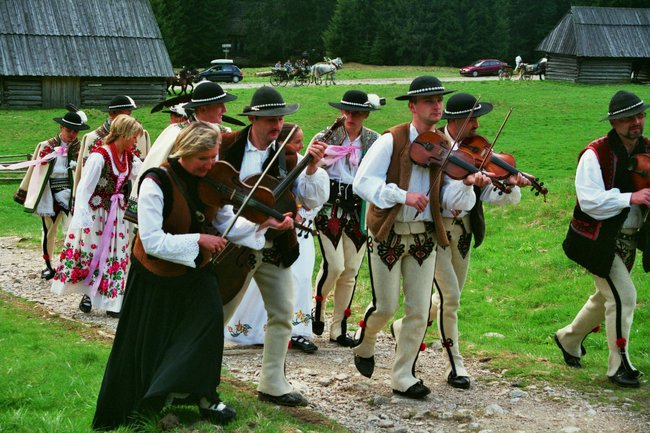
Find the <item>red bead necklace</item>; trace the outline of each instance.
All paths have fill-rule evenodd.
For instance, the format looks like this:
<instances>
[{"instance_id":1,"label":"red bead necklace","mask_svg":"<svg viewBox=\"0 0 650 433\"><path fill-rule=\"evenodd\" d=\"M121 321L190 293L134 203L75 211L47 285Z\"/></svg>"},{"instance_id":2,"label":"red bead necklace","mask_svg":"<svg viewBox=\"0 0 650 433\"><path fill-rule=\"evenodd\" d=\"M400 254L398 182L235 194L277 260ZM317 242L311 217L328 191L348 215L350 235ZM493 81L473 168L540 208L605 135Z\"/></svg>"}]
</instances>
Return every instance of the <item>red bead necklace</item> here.
<instances>
[{"instance_id":1,"label":"red bead necklace","mask_svg":"<svg viewBox=\"0 0 650 433\"><path fill-rule=\"evenodd\" d=\"M111 142L109 145L109 149L111 153L114 164L118 171L122 173L126 171L128 167L128 152L123 152L121 159L117 151L115 143Z\"/></svg>"}]
</instances>

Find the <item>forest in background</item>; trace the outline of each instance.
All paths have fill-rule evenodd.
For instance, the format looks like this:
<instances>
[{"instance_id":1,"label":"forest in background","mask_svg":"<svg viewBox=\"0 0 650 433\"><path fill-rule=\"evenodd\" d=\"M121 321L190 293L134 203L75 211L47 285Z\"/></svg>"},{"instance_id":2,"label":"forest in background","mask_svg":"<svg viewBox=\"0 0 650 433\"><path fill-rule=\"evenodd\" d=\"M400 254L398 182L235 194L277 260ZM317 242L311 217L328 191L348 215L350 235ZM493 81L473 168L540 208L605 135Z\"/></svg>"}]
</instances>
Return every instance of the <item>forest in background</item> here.
<instances>
[{"instance_id":1,"label":"forest in background","mask_svg":"<svg viewBox=\"0 0 650 433\"><path fill-rule=\"evenodd\" d=\"M521 55L525 61L535 62L543 53L536 52L535 48L573 6L630 7L648 7L648 0L547 0L540 2L524 0L224 0L150 0L174 67L207 66L212 59L224 57L221 44L232 44L227 57L236 59L241 66L259 66L306 56L312 63L321 60L323 56L341 57L343 61L379 65L411 65L462 66L480 58L498 58L513 64L516 55Z\"/></svg>"}]
</instances>

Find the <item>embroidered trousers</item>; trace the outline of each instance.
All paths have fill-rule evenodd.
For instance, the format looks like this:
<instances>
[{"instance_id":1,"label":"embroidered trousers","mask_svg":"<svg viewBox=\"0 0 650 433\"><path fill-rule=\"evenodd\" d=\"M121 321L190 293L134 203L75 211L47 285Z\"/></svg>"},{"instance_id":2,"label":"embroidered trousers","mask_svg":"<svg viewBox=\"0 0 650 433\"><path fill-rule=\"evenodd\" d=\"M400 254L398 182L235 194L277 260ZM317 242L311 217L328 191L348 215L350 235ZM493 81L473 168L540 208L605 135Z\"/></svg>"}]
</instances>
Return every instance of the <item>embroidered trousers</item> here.
<instances>
[{"instance_id":1,"label":"embroidered trousers","mask_svg":"<svg viewBox=\"0 0 650 433\"><path fill-rule=\"evenodd\" d=\"M571 324L559 330L557 336L564 349L573 356L582 357L581 344L588 334L595 328L605 321L609 353L607 375L614 376L623 361L633 368L628 356L627 350L636 302L636 290L630 276L630 269L634 262L636 247L636 241L633 236L624 236L617 239L617 252L608 278L593 276L596 289L595 293L590 296Z\"/></svg>"},{"instance_id":2,"label":"embroidered trousers","mask_svg":"<svg viewBox=\"0 0 650 433\"><path fill-rule=\"evenodd\" d=\"M233 315L249 286L252 277L258 285L268 317L267 327L264 342L262 366L258 391L275 396L280 396L293 391L293 387L287 380L284 372L285 368L285 361L292 330L292 323L294 299L293 277L290 268L262 262L262 251L254 251L256 266L249 273L241 291L228 303L224 307L224 323L228 323Z\"/></svg>"},{"instance_id":3,"label":"embroidered trousers","mask_svg":"<svg viewBox=\"0 0 650 433\"><path fill-rule=\"evenodd\" d=\"M353 350L356 355L367 358L374 356L377 334L395 314L400 304L400 285L403 289L404 317L402 321L402 331L398 338L391 379L393 389L404 391L419 381L415 376L415 365L426 330L431 298L431 291L435 266L435 232L395 235L392 231L388 241L376 244L371 232L368 241L368 249L373 299L366 311L363 324L357 333L359 343Z\"/></svg>"},{"instance_id":4,"label":"embroidered trousers","mask_svg":"<svg viewBox=\"0 0 650 433\"><path fill-rule=\"evenodd\" d=\"M357 251L355 244L346 233L343 233L336 248L327 236L319 236L322 256L322 260L319 272L317 276L316 295L322 297L323 311L328 296L334 288L334 308L330 328L330 339L334 340L347 332L347 318L345 314L346 310L350 308L356 284L356 279L366 250L362 248ZM325 316L321 311L321 317Z\"/></svg>"}]
</instances>

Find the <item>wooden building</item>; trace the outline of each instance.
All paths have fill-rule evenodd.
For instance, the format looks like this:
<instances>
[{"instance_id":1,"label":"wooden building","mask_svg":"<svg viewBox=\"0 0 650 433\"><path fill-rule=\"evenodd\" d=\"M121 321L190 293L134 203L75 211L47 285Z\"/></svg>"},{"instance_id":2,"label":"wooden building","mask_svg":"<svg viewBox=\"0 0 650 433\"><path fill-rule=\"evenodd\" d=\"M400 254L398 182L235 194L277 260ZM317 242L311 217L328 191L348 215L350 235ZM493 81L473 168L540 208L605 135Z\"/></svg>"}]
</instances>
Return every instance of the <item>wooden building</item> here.
<instances>
[{"instance_id":1,"label":"wooden building","mask_svg":"<svg viewBox=\"0 0 650 433\"><path fill-rule=\"evenodd\" d=\"M598 83L640 81L650 81L650 8L621 8L572 6L570 10L536 49L547 57L547 79L589 83Z\"/></svg>"},{"instance_id":2,"label":"wooden building","mask_svg":"<svg viewBox=\"0 0 650 433\"><path fill-rule=\"evenodd\" d=\"M120 94L128 94L139 104L155 103L165 98L165 78L175 75L149 0L1 0L0 5L0 106L12 108L41 107L62 107L69 101L82 107L95 106L106 106L111 98Z\"/></svg>"}]
</instances>

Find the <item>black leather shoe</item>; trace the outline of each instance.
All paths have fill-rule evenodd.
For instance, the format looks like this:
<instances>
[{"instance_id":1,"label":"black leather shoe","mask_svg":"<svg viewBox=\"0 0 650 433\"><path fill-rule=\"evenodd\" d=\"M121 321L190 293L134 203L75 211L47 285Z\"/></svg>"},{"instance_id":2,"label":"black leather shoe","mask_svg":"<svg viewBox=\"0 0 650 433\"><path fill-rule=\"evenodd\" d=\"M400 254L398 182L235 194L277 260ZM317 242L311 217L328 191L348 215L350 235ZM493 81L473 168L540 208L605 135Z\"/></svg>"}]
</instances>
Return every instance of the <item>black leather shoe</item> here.
<instances>
[{"instance_id":1,"label":"black leather shoe","mask_svg":"<svg viewBox=\"0 0 650 433\"><path fill-rule=\"evenodd\" d=\"M355 343L354 339L349 336L350 335L343 335L343 334L334 339L329 338L331 342L335 342L339 345L345 347L354 347Z\"/></svg>"},{"instance_id":2,"label":"black leather shoe","mask_svg":"<svg viewBox=\"0 0 650 433\"><path fill-rule=\"evenodd\" d=\"M41 273L41 277L42 279L49 280L53 278L55 274L55 271L49 268L45 268Z\"/></svg>"},{"instance_id":3,"label":"black leather shoe","mask_svg":"<svg viewBox=\"0 0 650 433\"><path fill-rule=\"evenodd\" d=\"M421 399L427 396L431 392L429 388L420 381L410 387L405 391L399 391L393 388L393 393L404 397L415 399Z\"/></svg>"},{"instance_id":4,"label":"black leather shoe","mask_svg":"<svg viewBox=\"0 0 650 433\"><path fill-rule=\"evenodd\" d=\"M622 366L621 365L614 376L609 376L609 380L613 383L619 386L629 388L636 388L640 387L640 383L638 378L640 374L637 371L630 373Z\"/></svg>"},{"instance_id":5,"label":"black leather shoe","mask_svg":"<svg viewBox=\"0 0 650 433\"><path fill-rule=\"evenodd\" d=\"M119 318L120 316L120 312L108 311L106 311L107 316L111 317L112 318Z\"/></svg>"},{"instance_id":6,"label":"black leather shoe","mask_svg":"<svg viewBox=\"0 0 650 433\"><path fill-rule=\"evenodd\" d=\"M231 421L235 419L236 415L236 411L232 408L226 405L223 402L219 401L214 403L213 403L207 408L198 408L202 419L206 419L216 424L224 425Z\"/></svg>"},{"instance_id":7,"label":"black leather shoe","mask_svg":"<svg viewBox=\"0 0 650 433\"><path fill-rule=\"evenodd\" d=\"M469 389L470 387L470 381L469 377L465 376L457 376L452 373L450 373L447 379L447 383L451 386L455 388L462 389Z\"/></svg>"},{"instance_id":8,"label":"black leather shoe","mask_svg":"<svg viewBox=\"0 0 650 433\"><path fill-rule=\"evenodd\" d=\"M278 405L295 407L300 406L307 406L310 402L303 396L297 392L293 392L289 393L279 396L274 396L264 393L258 391L258 400L273 403Z\"/></svg>"},{"instance_id":9,"label":"black leather shoe","mask_svg":"<svg viewBox=\"0 0 650 433\"><path fill-rule=\"evenodd\" d=\"M355 365L360 374L368 378L371 378L374 371L375 361L374 356L367 358L362 357L355 354L354 359Z\"/></svg>"},{"instance_id":10,"label":"black leather shoe","mask_svg":"<svg viewBox=\"0 0 650 433\"><path fill-rule=\"evenodd\" d=\"M302 336L295 336L291 338L291 347L298 349L306 353L313 353L318 350L318 347L313 343Z\"/></svg>"},{"instance_id":11,"label":"black leather shoe","mask_svg":"<svg viewBox=\"0 0 650 433\"><path fill-rule=\"evenodd\" d=\"M564 359L565 363L569 366L575 368L583 368L582 364L580 362L580 358L572 355L567 352L566 351L562 346L557 336L557 334L554 335L554 340L556 344L560 349L562 352Z\"/></svg>"},{"instance_id":12,"label":"black leather shoe","mask_svg":"<svg viewBox=\"0 0 650 433\"><path fill-rule=\"evenodd\" d=\"M92 307L91 299L87 295L83 295L79 304L79 310L86 314L91 312Z\"/></svg>"},{"instance_id":13,"label":"black leather shoe","mask_svg":"<svg viewBox=\"0 0 650 433\"><path fill-rule=\"evenodd\" d=\"M312 330L314 334L319 336L322 335L323 331L324 331L325 323L321 321L312 321Z\"/></svg>"},{"instance_id":14,"label":"black leather shoe","mask_svg":"<svg viewBox=\"0 0 650 433\"><path fill-rule=\"evenodd\" d=\"M390 326L390 330L391 336L394 338L392 339L396 339L396 337L393 324L392 322Z\"/></svg>"}]
</instances>

